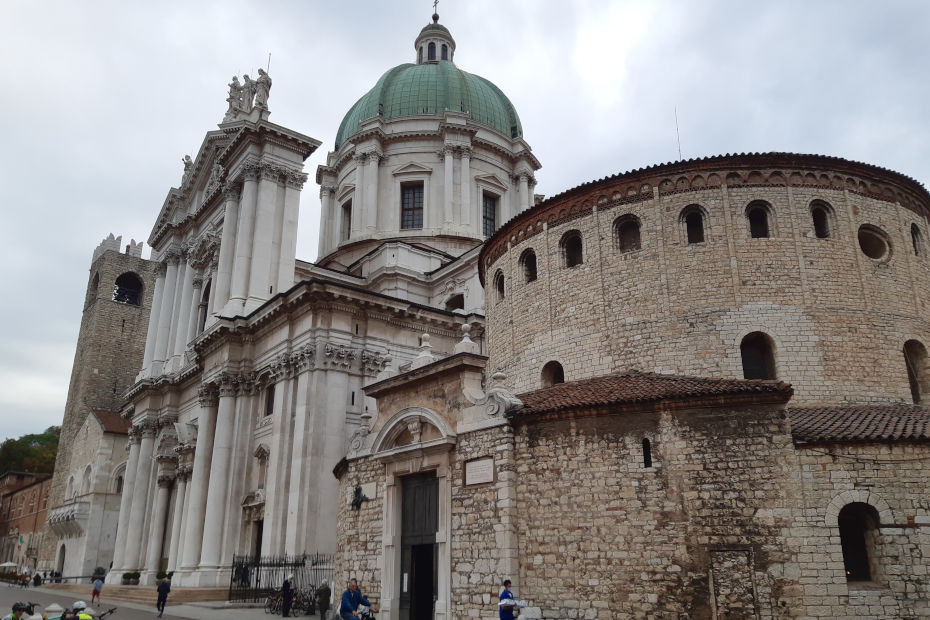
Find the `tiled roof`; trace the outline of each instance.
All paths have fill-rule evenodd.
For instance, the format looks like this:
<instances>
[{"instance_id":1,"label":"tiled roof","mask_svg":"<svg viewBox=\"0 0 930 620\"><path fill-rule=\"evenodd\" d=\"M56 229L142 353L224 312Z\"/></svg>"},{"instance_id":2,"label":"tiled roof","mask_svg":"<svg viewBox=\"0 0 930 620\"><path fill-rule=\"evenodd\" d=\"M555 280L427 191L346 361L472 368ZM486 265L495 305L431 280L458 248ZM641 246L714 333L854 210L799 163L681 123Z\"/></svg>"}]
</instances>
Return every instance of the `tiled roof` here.
<instances>
[{"instance_id":1,"label":"tiled roof","mask_svg":"<svg viewBox=\"0 0 930 620\"><path fill-rule=\"evenodd\" d=\"M793 438L797 442L840 441L923 441L930 440L930 412L926 408L903 405L868 405L798 408L789 408L788 413L791 421Z\"/></svg>"},{"instance_id":2,"label":"tiled roof","mask_svg":"<svg viewBox=\"0 0 930 620\"><path fill-rule=\"evenodd\" d=\"M636 372L629 372L564 383L518 395L525 407L516 414L523 415L562 410L611 405L658 402L665 400L683 400L736 395L769 394L783 394L786 401L793 392L789 384L777 381L708 378Z\"/></svg>"},{"instance_id":3,"label":"tiled roof","mask_svg":"<svg viewBox=\"0 0 930 620\"><path fill-rule=\"evenodd\" d=\"M101 410L95 410L93 413L103 429L105 433L128 434L131 425L129 421L121 417L117 412L113 412Z\"/></svg>"}]
</instances>

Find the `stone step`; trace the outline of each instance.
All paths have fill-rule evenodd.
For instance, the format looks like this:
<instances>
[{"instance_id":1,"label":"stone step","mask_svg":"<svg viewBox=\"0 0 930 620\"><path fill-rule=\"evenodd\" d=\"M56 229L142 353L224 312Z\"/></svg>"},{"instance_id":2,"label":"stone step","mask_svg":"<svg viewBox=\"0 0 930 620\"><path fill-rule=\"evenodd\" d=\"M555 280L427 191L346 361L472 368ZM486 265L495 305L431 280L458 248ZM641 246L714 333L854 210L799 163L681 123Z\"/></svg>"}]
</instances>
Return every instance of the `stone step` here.
<instances>
[{"instance_id":1,"label":"stone step","mask_svg":"<svg viewBox=\"0 0 930 620\"><path fill-rule=\"evenodd\" d=\"M102 598L104 605L108 601L123 601L142 604L154 604L157 597L157 591L155 586L137 586L105 585L102 591ZM168 599L175 604L196 602L223 601L227 600L228 594L228 588L195 588L173 587ZM43 584L44 588L66 592L73 594L77 599L84 600L89 603L92 589L91 583L85 584Z\"/></svg>"}]
</instances>

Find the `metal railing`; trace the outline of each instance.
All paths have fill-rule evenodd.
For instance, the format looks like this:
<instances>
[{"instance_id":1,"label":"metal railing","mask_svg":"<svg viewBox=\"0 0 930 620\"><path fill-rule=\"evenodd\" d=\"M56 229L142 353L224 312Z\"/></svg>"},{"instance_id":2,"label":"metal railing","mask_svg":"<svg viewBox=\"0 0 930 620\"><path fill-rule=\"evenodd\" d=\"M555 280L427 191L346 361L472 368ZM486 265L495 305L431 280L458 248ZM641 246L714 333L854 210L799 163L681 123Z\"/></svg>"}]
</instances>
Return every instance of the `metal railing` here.
<instances>
[{"instance_id":1,"label":"metal railing","mask_svg":"<svg viewBox=\"0 0 930 620\"><path fill-rule=\"evenodd\" d=\"M268 595L280 588L287 577L293 574L292 588L296 590L314 591L318 586L331 583L334 573L334 555L322 554L309 554L297 556L234 556L232 565L228 601L264 602Z\"/></svg>"}]
</instances>

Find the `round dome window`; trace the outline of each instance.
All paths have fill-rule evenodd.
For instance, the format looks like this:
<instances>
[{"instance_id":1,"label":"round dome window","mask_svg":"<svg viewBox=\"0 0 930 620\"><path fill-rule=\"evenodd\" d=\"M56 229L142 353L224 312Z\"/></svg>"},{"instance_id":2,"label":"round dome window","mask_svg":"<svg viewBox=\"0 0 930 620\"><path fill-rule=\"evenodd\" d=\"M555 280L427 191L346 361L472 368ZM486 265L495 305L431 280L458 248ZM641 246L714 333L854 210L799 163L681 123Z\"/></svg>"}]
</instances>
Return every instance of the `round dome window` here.
<instances>
[{"instance_id":1,"label":"round dome window","mask_svg":"<svg viewBox=\"0 0 930 620\"><path fill-rule=\"evenodd\" d=\"M881 261L887 260L890 256L890 243L886 234L880 229L868 225L864 225L859 228L858 235L858 240L860 248L865 255L874 260Z\"/></svg>"}]
</instances>

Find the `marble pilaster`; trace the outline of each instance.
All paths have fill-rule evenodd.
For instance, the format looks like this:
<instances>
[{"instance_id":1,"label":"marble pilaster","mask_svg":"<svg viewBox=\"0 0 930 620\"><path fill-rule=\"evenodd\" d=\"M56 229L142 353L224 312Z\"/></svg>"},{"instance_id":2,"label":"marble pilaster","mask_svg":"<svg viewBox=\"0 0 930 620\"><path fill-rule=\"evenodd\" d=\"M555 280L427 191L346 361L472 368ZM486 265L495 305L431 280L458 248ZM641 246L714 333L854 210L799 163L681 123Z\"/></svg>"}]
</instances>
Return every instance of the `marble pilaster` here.
<instances>
[{"instance_id":1,"label":"marble pilaster","mask_svg":"<svg viewBox=\"0 0 930 620\"><path fill-rule=\"evenodd\" d=\"M125 541L124 568L132 570L140 568L140 555L142 551L143 529L149 483L152 471L155 431L155 426L149 423L142 425L138 460L133 487L133 494Z\"/></svg>"},{"instance_id":2,"label":"marble pilaster","mask_svg":"<svg viewBox=\"0 0 930 620\"><path fill-rule=\"evenodd\" d=\"M239 201L241 189L239 186L228 186L224 192L225 208L216 279L213 284L216 291L215 308L224 308L230 297L230 289L234 263L239 212Z\"/></svg>"},{"instance_id":3,"label":"marble pilaster","mask_svg":"<svg viewBox=\"0 0 930 620\"><path fill-rule=\"evenodd\" d=\"M165 272L159 268L155 283L152 304L147 331L142 369L140 376L147 376L151 371L152 362L155 351L157 334L160 320L159 318L165 282Z\"/></svg>"},{"instance_id":4,"label":"marble pilaster","mask_svg":"<svg viewBox=\"0 0 930 620\"><path fill-rule=\"evenodd\" d=\"M203 537L200 564L201 568L219 568L221 548L224 530L223 524L225 513L233 435L235 425L236 385L237 376L223 375L219 382L219 403L216 421L212 455L210 466L210 478L207 490Z\"/></svg>"},{"instance_id":5,"label":"marble pilaster","mask_svg":"<svg viewBox=\"0 0 930 620\"><path fill-rule=\"evenodd\" d=\"M140 442L139 429L134 428L130 429L128 446L129 452L124 478L114 551L113 566L116 570L124 568L125 547L127 543L127 534L139 457Z\"/></svg>"},{"instance_id":6,"label":"marble pilaster","mask_svg":"<svg viewBox=\"0 0 930 620\"><path fill-rule=\"evenodd\" d=\"M212 458L213 444L217 415L217 395L212 386L204 385L199 390L200 411L196 444L189 492L190 496L186 510L186 519L181 568L185 570L195 569L200 561L204 529L204 522L209 481L211 477L210 467Z\"/></svg>"},{"instance_id":7,"label":"marble pilaster","mask_svg":"<svg viewBox=\"0 0 930 620\"><path fill-rule=\"evenodd\" d=\"M230 297L221 312L223 316L235 316L242 313L249 288L249 280L252 258L252 245L256 211L256 203L258 196L258 181L260 174L260 169L256 163L246 167L239 206L239 215L235 239L235 248L230 289Z\"/></svg>"}]
</instances>

